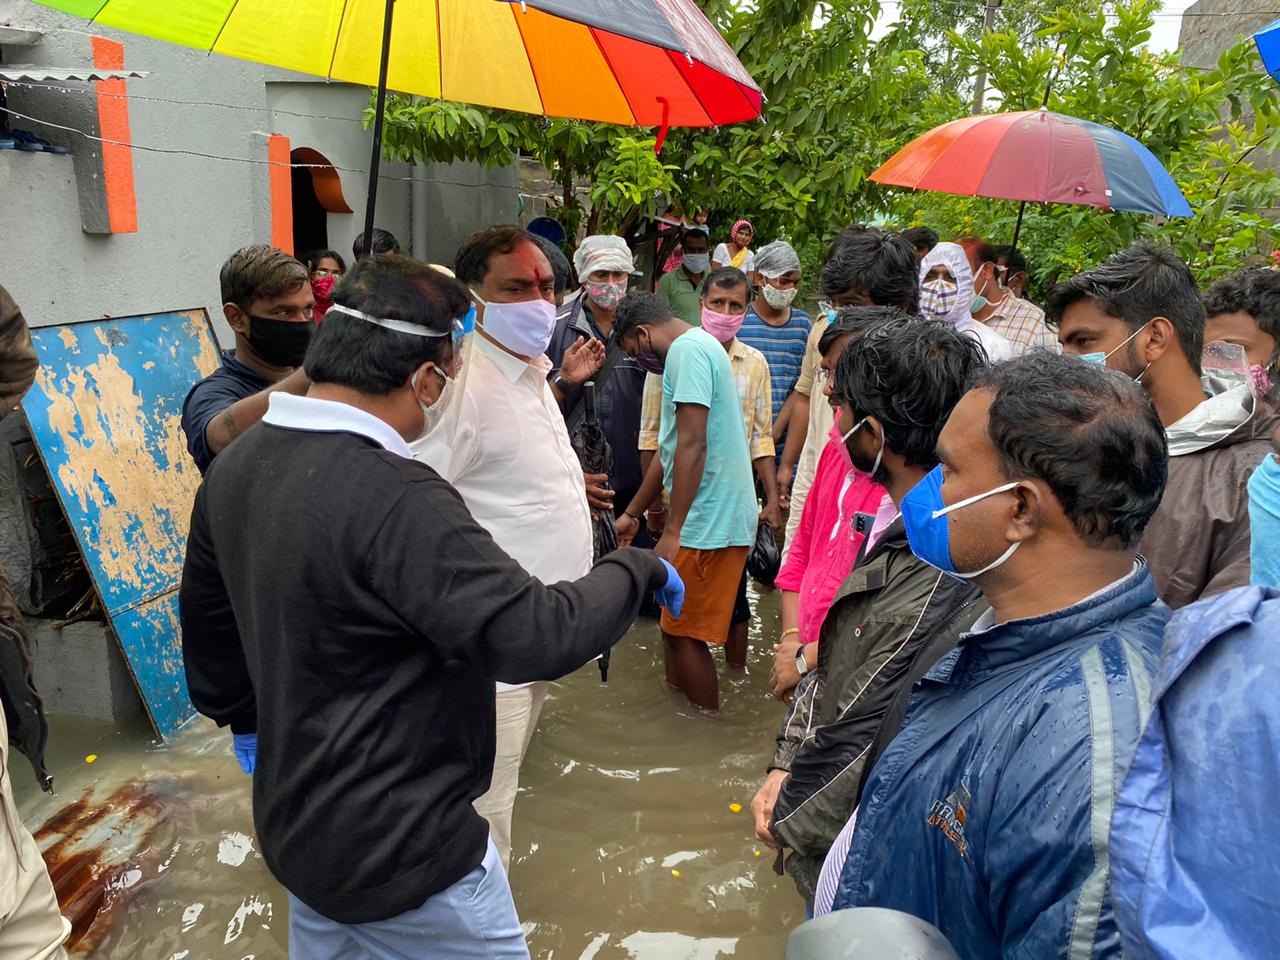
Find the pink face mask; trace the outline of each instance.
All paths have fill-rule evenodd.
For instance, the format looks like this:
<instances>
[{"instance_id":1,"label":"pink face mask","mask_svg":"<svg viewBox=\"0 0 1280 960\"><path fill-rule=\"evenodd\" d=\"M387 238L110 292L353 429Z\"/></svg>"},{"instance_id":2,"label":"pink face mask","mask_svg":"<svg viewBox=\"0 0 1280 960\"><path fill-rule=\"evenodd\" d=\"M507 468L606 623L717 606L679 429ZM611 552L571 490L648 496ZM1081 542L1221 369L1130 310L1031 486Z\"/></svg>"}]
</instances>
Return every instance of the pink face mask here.
<instances>
[{"instance_id":1,"label":"pink face mask","mask_svg":"<svg viewBox=\"0 0 1280 960\"><path fill-rule=\"evenodd\" d=\"M701 325L703 329L721 343L727 343L735 337L743 325L745 315L731 315L717 312L703 307L701 313L702 321Z\"/></svg>"},{"instance_id":2,"label":"pink face mask","mask_svg":"<svg viewBox=\"0 0 1280 960\"><path fill-rule=\"evenodd\" d=\"M1250 377L1254 394L1258 397L1265 397L1269 391L1271 386L1271 378L1267 369L1261 365L1255 364L1251 364L1249 368Z\"/></svg>"},{"instance_id":3,"label":"pink face mask","mask_svg":"<svg viewBox=\"0 0 1280 960\"><path fill-rule=\"evenodd\" d=\"M836 443L841 454L842 460L848 469L852 469L853 465L850 452L838 425L838 415L837 422L832 425L828 435L830 440Z\"/></svg>"}]
</instances>

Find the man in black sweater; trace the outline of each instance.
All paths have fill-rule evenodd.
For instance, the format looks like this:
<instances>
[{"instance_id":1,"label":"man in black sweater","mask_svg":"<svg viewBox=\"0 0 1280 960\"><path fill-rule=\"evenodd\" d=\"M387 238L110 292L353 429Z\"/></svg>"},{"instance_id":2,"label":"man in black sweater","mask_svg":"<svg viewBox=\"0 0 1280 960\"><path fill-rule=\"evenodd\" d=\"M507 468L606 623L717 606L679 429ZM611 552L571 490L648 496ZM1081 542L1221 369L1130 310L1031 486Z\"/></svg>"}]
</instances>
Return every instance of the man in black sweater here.
<instances>
[{"instance_id":1,"label":"man in black sweater","mask_svg":"<svg viewBox=\"0 0 1280 960\"><path fill-rule=\"evenodd\" d=\"M611 647L627 630L649 591L678 608L682 589L674 572L649 552L622 549L603 559L579 582L546 586L528 576L473 520L457 493L430 468L410 458L407 442L427 433L451 398L452 336L468 304L464 288L442 274L406 259L369 258L342 279L304 365L313 384L305 398L277 392L264 419L217 457L196 497L181 588L184 657L191 698L201 712L232 729L242 765L254 772L254 819L266 864L290 893L290 957L528 957L505 875L473 801L488 788L494 752L494 683L554 679Z\"/></svg>"}]
</instances>

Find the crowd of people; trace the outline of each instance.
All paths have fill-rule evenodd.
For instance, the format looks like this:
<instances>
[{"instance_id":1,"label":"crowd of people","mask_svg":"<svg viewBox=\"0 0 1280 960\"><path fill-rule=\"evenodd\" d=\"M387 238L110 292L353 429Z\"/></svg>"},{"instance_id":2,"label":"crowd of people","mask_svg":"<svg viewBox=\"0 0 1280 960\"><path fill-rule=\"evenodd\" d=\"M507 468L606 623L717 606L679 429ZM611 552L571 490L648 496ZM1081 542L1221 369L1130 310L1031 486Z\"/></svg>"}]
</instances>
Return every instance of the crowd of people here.
<instances>
[{"instance_id":1,"label":"crowd of people","mask_svg":"<svg viewBox=\"0 0 1280 960\"><path fill-rule=\"evenodd\" d=\"M813 916L866 905L903 911L938 927L962 957L1268 956L1268 883L1246 884L1223 906L1224 851L1249 851L1277 794L1277 662L1263 651L1242 676L1238 650L1262 651L1280 613L1280 273L1247 268L1202 291L1172 251L1143 241L1049 290L1042 308L1029 299L1025 254L975 238L850 226L835 239L816 277L817 313L801 310L802 260L783 238L759 246L746 219L713 249L705 222L682 227L679 261L650 289L638 289L634 253L620 236L589 236L566 252L512 224L471 235L449 267L413 261L381 230L350 268L330 249L301 260L263 245L234 252L220 272L224 316L236 339L219 369L190 389L181 424L203 480L193 511L181 592L184 660L195 707L231 731L234 754L253 779L255 823L266 862L289 893L291 957L528 956L507 879L519 773L551 681L609 651L647 606L660 615L666 683L703 711L718 710L720 671L748 664L748 551L764 526L782 542L780 631L771 644L767 690L780 701L778 734L751 809L755 827ZM1212 760L1239 752L1241 730L1257 737L1265 762L1240 762L1215 779ZM609 451L588 463L580 433L597 424ZM1276 858L1253 855L1255 879L1278 880ZM1224 790L1216 819L1202 796Z\"/></svg>"}]
</instances>

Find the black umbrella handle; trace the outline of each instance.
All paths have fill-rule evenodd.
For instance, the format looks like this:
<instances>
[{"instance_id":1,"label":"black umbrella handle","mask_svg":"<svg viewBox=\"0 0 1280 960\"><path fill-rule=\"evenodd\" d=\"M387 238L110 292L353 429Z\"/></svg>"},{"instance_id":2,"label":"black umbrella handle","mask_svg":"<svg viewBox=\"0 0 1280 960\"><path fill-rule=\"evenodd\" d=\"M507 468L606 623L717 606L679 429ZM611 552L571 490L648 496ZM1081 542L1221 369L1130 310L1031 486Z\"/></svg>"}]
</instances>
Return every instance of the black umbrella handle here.
<instances>
[{"instance_id":1,"label":"black umbrella handle","mask_svg":"<svg viewBox=\"0 0 1280 960\"><path fill-rule=\"evenodd\" d=\"M589 380L584 383L585 418L589 422L594 422L597 420L595 406L595 392L596 386L594 380Z\"/></svg>"}]
</instances>

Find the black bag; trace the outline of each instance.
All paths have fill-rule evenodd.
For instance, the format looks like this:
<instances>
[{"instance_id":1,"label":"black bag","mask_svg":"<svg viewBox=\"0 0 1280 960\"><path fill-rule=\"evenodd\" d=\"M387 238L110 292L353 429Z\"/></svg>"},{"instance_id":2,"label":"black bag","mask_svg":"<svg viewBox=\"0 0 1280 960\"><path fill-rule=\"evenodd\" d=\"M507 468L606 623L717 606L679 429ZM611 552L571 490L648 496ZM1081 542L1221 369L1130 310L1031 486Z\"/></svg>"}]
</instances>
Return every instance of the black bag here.
<instances>
[{"instance_id":1,"label":"black bag","mask_svg":"<svg viewBox=\"0 0 1280 960\"><path fill-rule=\"evenodd\" d=\"M769 586L773 585L781 565L781 554L776 542L773 529L767 521L761 521L758 525L756 537L747 557L746 568L751 577L759 583Z\"/></svg>"}]
</instances>

